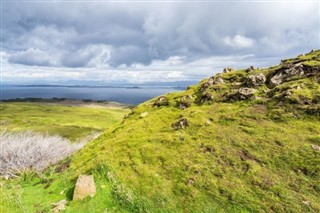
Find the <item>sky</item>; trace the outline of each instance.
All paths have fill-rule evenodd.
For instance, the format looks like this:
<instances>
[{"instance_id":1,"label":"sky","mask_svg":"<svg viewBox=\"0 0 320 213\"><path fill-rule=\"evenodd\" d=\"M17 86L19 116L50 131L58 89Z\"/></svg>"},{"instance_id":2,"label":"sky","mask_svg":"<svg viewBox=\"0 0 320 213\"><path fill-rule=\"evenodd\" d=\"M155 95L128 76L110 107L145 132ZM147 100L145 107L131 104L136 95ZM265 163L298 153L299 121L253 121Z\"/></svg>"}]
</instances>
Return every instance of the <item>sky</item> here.
<instances>
[{"instance_id":1,"label":"sky","mask_svg":"<svg viewBox=\"0 0 320 213\"><path fill-rule=\"evenodd\" d=\"M6 84L108 84L132 83L137 84L152 82L197 81L221 72L224 67L246 68L252 65L256 67L265 67L279 63L281 59L296 56L314 49L320 49L320 1L173 1L162 2L158 1L71 1L12 1L1 0L1 83Z\"/></svg>"}]
</instances>

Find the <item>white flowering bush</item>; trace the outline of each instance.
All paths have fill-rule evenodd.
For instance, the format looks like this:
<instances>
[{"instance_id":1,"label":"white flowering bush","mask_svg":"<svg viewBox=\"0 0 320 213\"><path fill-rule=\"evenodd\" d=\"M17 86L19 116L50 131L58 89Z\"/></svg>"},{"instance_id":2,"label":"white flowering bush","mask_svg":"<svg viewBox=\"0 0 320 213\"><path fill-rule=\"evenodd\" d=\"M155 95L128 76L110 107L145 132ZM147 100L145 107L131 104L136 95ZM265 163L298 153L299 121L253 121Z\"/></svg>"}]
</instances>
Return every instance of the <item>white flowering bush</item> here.
<instances>
[{"instance_id":1,"label":"white flowering bush","mask_svg":"<svg viewBox=\"0 0 320 213\"><path fill-rule=\"evenodd\" d=\"M0 131L0 175L5 175L16 176L22 173L27 170L32 170L38 172L42 171L49 166L56 163L61 160L70 155L74 152L82 147L84 143L78 144L80 143L74 144L70 143L68 140L59 136L51 136L47 134L43 134L37 133L30 131L24 132L12 133L4 131Z\"/></svg>"}]
</instances>

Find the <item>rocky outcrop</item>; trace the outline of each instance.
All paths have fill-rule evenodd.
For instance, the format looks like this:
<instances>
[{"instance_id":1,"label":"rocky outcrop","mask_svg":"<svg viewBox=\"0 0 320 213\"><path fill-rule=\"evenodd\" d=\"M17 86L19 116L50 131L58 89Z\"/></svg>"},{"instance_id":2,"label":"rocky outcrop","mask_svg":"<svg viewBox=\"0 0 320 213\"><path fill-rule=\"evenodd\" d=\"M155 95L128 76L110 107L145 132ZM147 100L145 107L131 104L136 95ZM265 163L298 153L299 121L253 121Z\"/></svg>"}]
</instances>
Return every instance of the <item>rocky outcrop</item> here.
<instances>
[{"instance_id":1,"label":"rocky outcrop","mask_svg":"<svg viewBox=\"0 0 320 213\"><path fill-rule=\"evenodd\" d=\"M163 96L160 96L155 103L155 105L159 107L162 106L168 106L169 105L169 101L167 97Z\"/></svg>"},{"instance_id":2,"label":"rocky outcrop","mask_svg":"<svg viewBox=\"0 0 320 213\"><path fill-rule=\"evenodd\" d=\"M275 87L283 83L291 80L292 78L300 76L305 76L303 75L308 74L304 71L306 70L303 64L299 63L298 64L292 65L288 65L283 67L277 71L276 72L270 79L269 85L272 87ZM313 73L309 71L308 71L308 73Z\"/></svg>"},{"instance_id":3,"label":"rocky outcrop","mask_svg":"<svg viewBox=\"0 0 320 213\"><path fill-rule=\"evenodd\" d=\"M234 69L230 67L227 67L223 69L223 73L227 73L235 71L234 70Z\"/></svg>"},{"instance_id":4,"label":"rocky outcrop","mask_svg":"<svg viewBox=\"0 0 320 213\"><path fill-rule=\"evenodd\" d=\"M93 175L79 175L79 176L76 183L73 196L73 200L81 200L88 196L92 197L94 196L96 192L96 188L94 180Z\"/></svg>"},{"instance_id":5,"label":"rocky outcrop","mask_svg":"<svg viewBox=\"0 0 320 213\"><path fill-rule=\"evenodd\" d=\"M264 74L260 73L259 73L255 75L249 75L247 79L247 83L246 81L247 86L252 87L262 86L266 82L266 78Z\"/></svg>"},{"instance_id":6,"label":"rocky outcrop","mask_svg":"<svg viewBox=\"0 0 320 213\"><path fill-rule=\"evenodd\" d=\"M187 119L186 118L182 118L180 119L175 123L172 124L172 127L176 130L180 129L184 129L189 126L189 123Z\"/></svg>"}]
</instances>

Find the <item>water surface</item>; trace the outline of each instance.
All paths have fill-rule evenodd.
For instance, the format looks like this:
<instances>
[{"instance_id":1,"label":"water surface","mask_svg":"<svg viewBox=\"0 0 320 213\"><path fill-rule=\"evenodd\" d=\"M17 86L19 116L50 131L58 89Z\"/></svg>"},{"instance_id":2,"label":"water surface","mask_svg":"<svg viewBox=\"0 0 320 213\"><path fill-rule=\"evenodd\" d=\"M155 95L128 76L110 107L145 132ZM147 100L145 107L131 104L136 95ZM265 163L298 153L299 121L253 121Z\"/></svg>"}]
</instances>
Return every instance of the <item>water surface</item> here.
<instances>
[{"instance_id":1,"label":"water surface","mask_svg":"<svg viewBox=\"0 0 320 213\"><path fill-rule=\"evenodd\" d=\"M80 99L103 100L114 101L122 103L131 104L138 104L150 99L154 97L159 95L184 89L185 88L173 87L109 87L95 87L55 86L16 86L2 85L1 94L1 100L20 98L65 98Z\"/></svg>"}]
</instances>

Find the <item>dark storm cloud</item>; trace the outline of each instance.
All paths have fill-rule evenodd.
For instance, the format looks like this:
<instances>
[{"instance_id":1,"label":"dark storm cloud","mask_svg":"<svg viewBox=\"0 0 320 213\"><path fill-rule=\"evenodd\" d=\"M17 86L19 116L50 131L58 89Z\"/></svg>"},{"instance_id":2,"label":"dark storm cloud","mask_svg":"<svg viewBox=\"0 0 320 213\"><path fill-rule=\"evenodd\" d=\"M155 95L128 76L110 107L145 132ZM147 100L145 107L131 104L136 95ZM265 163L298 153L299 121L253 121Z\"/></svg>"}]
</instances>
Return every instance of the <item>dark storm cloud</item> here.
<instances>
[{"instance_id":1,"label":"dark storm cloud","mask_svg":"<svg viewBox=\"0 0 320 213\"><path fill-rule=\"evenodd\" d=\"M318 3L201 3L92 3L61 2L17 3L3 2L3 23L2 30L4 51L8 52L8 59L10 63L34 66L71 67L96 67L102 64L112 67L123 65L130 66L134 64L150 65L154 60L165 60L173 56L180 56L184 58L185 63L213 56L241 55L252 54L257 58L291 55L308 51L313 48L319 48L319 10Z\"/></svg>"}]
</instances>

